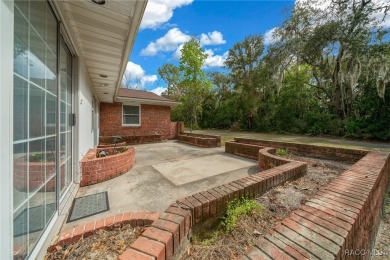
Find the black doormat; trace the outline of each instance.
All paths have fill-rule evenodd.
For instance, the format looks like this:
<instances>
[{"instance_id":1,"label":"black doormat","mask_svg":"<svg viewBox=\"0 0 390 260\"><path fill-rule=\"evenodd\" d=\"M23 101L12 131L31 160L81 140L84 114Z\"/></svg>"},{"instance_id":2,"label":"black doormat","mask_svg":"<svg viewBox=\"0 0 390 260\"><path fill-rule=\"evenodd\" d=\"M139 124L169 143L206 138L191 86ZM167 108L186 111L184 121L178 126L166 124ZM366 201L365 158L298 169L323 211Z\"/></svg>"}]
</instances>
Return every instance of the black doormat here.
<instances>
[{"instance_id":1,"label":"black doormat","mask_svg":"<svg viewBox=\"0 0 390 260\"><path fill-rule=\"evenodd\" d=\"M27 234L27 221L29 222L28 225L29 229L28 233L32 233L40 231L44 229L47 223L51 218L56 210L56 203L50 203L29 208L29 210L25 209L14 219L14 237L18 237ZM46 217L46 222L44 221Z\"/></svg>"},{"instance_id":2,"label":"black doormat","mask_svg":"<svg viewBox=\"0 0 390 260\"><path fill-rule=\"evenodd\" d=\"M109 206L108 195L107 191L98 193L86 196L75 198L72 205L70 213L67 220L67 223L75 221L84 218L100 213L104 212L109 210Z\"/></svg>"}]
</instances>

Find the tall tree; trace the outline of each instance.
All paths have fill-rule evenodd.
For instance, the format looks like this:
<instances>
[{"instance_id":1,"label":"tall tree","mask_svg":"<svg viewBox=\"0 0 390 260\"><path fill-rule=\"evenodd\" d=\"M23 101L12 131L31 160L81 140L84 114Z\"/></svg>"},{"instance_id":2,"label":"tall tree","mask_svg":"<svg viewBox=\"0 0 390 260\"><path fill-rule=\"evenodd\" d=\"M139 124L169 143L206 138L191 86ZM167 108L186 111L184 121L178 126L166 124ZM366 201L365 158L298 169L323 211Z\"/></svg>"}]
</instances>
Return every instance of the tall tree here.
<instances>
[{"instance_id":1,"label":"tall tree","mask_svg":"<svg viewBox=\"0 0 390 260\"><path fill-rule=\"evenodd\" d=\"M264 50L263 37L260 35L254 35L252 36L248 36L241 42L234 44L233 48L230 49L225 64L231 71L231 75L236 91L240 92L240 96L242 107L242 112L247 118L247 127L251 130L254 118L257 112L256 106L258 97L258 92L254 80L257 69L262 59L262 55Z\"/></svg>"},{"instance_id":2,"label":"tall tree","mask_svg":"<svg viewBox=\"0 0 390 260\"><path fill-rule=\"evenodd\" d=\"M389 1L367 0L334 0L330 1L316 0L300 0L295 6L291 17L277 32L280 41L270 48L271 53L278 52L281 57L293 57L295 62L309 64L312 68L313 81L311 86L321 90L324 95L324 100L328 100L330 106L342 120L352 115L354 94L361 74L362 57L365 47L371 43L378 36L383 34L381 22L375 19L378 13L386 16L390 6Z\"/></svg>"},{"instance_id":3,"label":"tall tree","mask_svg":"<svg viewBox=\"0 0 390 260\"><path fill-rule=\"evenodd\" d=\"M207 55L201 47L199 42L196 38L192 38L191 40L185 43L181 51L182 55L180 59L180 67L179 67L182 77L180 84L180 89L183 94L181 99L184 110L190 123L191 131L192 132L193 125L197 125L198 118L202 111L202 102L209 91L211 87L211 82L206 77L202 69L204 63L207 57Z\"/></svg>"},{"instance_id":4,"label":"tall tree","mask_svg":"<svg viewBox=\"0 0 390 260\"><path fill-rule=\"evenodd\" d=\"M160 76L164 81L167 85L167 89L165 95L169 97L175 96L179 95L179 92L178 85L180 81L180 71L178 67L172 64L167 63L158 68L158 72Z\"/></svg>"}]
</instances>

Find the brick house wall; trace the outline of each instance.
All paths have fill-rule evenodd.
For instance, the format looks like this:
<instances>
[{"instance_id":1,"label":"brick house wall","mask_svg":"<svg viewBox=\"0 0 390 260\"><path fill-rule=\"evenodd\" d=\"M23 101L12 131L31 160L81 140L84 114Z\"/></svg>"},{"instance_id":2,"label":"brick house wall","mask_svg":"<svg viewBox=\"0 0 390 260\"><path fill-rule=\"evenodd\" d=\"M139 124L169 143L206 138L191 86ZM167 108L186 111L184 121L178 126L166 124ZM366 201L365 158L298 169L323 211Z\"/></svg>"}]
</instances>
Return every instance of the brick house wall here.
<instances>
[{"instance_id":1,"label":"brick house wall","mask_svg":"<svg viewBox=\"0 0 390 260\"><path fill-rule=\"evenodd\" d=\"M171 133L170 106L151 105L141 104L141 126L122 126L122 102L108 103L100 102L100 136L116 136L114 135L128 136L161 135L161 140L172 138Z\"/></svg>"}]
</instances>

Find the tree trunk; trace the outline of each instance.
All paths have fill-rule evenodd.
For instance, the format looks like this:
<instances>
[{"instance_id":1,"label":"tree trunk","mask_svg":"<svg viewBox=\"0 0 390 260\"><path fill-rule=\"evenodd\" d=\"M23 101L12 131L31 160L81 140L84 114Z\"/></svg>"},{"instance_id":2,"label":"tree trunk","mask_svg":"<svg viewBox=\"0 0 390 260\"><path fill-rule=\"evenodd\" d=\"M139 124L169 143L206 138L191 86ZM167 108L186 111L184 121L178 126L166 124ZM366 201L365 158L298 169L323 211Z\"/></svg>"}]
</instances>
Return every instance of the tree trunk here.
<instances>
[{"instance_id":1,"label":"tree trunk","mask_svg":"<svg viewBox=\"0 0 390 260\"><path fill-rule=\"evenodd\" d=\"M340 50L338 54L334 68L332 77L333 89L334 94L333 95L333 105L336 112L341 119L345 118L345 114L343 102L343 96L341 83L339 79L339 74L341 70L341 66L342 60L344 54L344 50L343 46L340 46Z\"/></svg>"}]
</instances>

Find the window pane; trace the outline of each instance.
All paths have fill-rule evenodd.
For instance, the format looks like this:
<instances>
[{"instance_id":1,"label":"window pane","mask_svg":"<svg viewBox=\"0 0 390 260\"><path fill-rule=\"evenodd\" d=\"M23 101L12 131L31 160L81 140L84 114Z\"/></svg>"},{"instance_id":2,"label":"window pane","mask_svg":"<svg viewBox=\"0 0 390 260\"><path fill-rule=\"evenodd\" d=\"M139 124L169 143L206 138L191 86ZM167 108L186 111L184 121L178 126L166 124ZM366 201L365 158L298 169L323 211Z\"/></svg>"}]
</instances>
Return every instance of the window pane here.
<instances>
[{"instance_id":1,"label":"window pane","mask_svg":"<svg viewBox=\"0 0 390 260\"><path fill-rule=\"evenodd\" d=\"M73 103L72 102L72 98L71 100L72 96L71 97L72 89L72 83L71 78L68 74L67 81L67 98L66 102L69 104Z\"/></svg>"},{"instance_id":2,"label":"window pane","mask_svg":"<svg viewBox=\"0 0 390 260\"><path fill-rule=\"evenodd\" d=\"M47 161L46 158L45 143L45 139L41 139L39 140L33 141L29 143L29 191L30 193L34 191L39 188L45 182L46 178L46 165Z\"/></svg>"},{"instance_id":3,"label":"window pane","mask_svg":"<svg viewBox=\"0 0 390 260\"><path fill-rule=\"evenodd\" d=\"M139 116L129 115L125 115L124 118L124 124L139 124Z\"/></svg>"},{"instance_id":4,"label":"window pane","mask_svg":"<svg viewBox=\"0 0 390 260\"><path fill-rule=\"evenodd\" d=\"M45 163L46 169L46 180L48 180L54 176L55 175L56 167L55 169L56 161L56 151L55 147L56 147L55 141L56 139L55 137L51 137L46 139L46 165Z\"/></svg>"},{"instance_id":5,"label":"window pane","mask_svg":"<svg viewBox=\"0 0 390 260\"><path fill-rule=\"evenodd\" d=\"M48 53L49 51L52 53L56 55L57 45L57 21L47 1L45 1L46 3L47 8L46 21L46 41L49 48L48 49Z\"/></svg>"},{"instance_id":6,"label":"window pane","mask_svg":"<svg viewBox=\"0 0 390 260\"><path fill-rule=\"evenodd\" d=\"M22 16L20 12L15 9L15 18L14 16L15 23L14 28L15 32L15 36L14 38L15 42L14 49L14 72L26 78L28 77L28 24L26 20ZM28 3L26 0L27 4L28 7Z\"/></svg>"},{"instance_id":7,"label":"window pane","mask_svg":"<svg viewBox=\"0 0 390 260\"><path fill-rule=\"evenodd\" d=\"M46 200L45 187L43 187L29 200L28 213L29 218L28 222L29 244L29 253L31 253L46 226Z\"/></svg>"},{"instance_id":8,"label":"window pane","mask_svg":"<svg viewBox=\"0 0 390 260\"><path fill-rule=\"evenodd\" d=\"M45 81L46 73L49 74L48 70L45 64L45 44L35 31L30 27L30 45L29 62L30 76L30 80L45 89Z\"/></svg>"},{"instance_id":9,"label":"window pane","mask_svg":"<svg viewBox=\"0 0 390 260\"><path fill-rule=\"evenodd\" d=\"M57 72L56 63L56 56L50 51L46 49L46 63L45 61L46 69L46 73L45 77L46 81L46 89L50 92L56 96L57 94L57 85L56 76Z\"/></svg>"},{"instance_id":10,"label":"window pane","mask_svg":"<svg viewBox=\"0 0 390 260\"><path fill-rule=\"evenodd\" d=\"M24 16L28 18L29 14L28 16L29 8L29 1L23 0L15 0L15 2L16 6L20 9ZM15 19L15 23L17 22Z\"/></svg>"},{"instance_id":11,"label":"window pane","mask_svg":"<svg viewBox=\"0 0 390 260\"><path fill-rule=\"evenodd\" d=\"M56 189L55 183L55 179L53 176L53 178L49 180L45 187L46 199L45 210L46 214L45 219L46 225L48 224L54 215L56 210L56 198L55 187Z\"/></svg>"},{"instance_id":12,"label":"window pane","mask_svg":"<svg viewBox=\"0 0 390 260\"><path fill-rule=\"evenodd\" d=\"M45 126L44 122L45 118L45 91L31 84L30 85L30 97L29 112L30 138L38 137L46 135L45 134Z\"/></svg>"},{"instance_id":13,"label":"window pane","mask_svg":"<svg viewBox=\"0 0 390 260\"><path fill-rule=\"evenodd\" d=\"M15 212L14 211L13 218L14 224L13 229L13 233L14 253L14 259L25 259L28 253L28 215L27 202L26 204Z\"/></svg>"},{"instance_id":14,"label":"window pane","mask_svg":"<svg viewBox=\"0 0 390 260\"><path fill-rule=\"evenodd\" d=\"M13 179L13 184L14 188L13 191L14 199L13 203L15 209L27 199L28 189L28 181L27 177L28 173L27 147L27 143L14 144L14 151L13 162L14 166Z\"/></svg>"},{"instance_id":15,"label":"window pane","mask_svg":"<svg viewBox=\"0 0 390 260\"><path fill-rule=\"evenodd\" d=\"M60 131L63 132L66 130L66 122L67 118L66 113L66 105L62 100L60 103Z\"/></svg>"},{"instance_id":16,"label":"window pane","mask_svg":"<svg viewBox=\"0 0 390 260\"><path fill-rule=\"evenodd\" d=\"M56 104L57 98L54 96L50 94L47 94L46 97L46 135L51 135L55 134L55 133L56 127L55 129L56 123Z\"/></svg>"},{"instance_id":17,"label":"window pane","mask_svg":"<svg viewBox=\"0 0 390 260\"><path fill-rule=\"evenodd\" d=\"M46 15L47 11L46 9L47 5L45 0L34 0L32 7L34 7L30 9L30 16L29 18L32 25L42 39L45 40L46 36Z\"/></svg>"},{"instance_id":18,"label":"window pane","mask_svg":"<svg viewBox=\"0 0 390 260\"><path fill-rule=\"evenodd\" d=\"M28 96L28 83L20 78L15 76L14 79L14 112L13 116L14 124L14 139L15 141L19 140L23 140L27 139L27 127L28 119L27 121L28 113L28 108L27 104Z\"/></svg>"},{"instance_id":19,"label":"window pane","mask_svg":"<svg viewBox=\"0 0 390 260\"><path fill-rule=\"evenodd\" d=\"M139 113L139 106L123 106L123 114L129 114L138 115Z\"/></svg>"}]
</instances>

